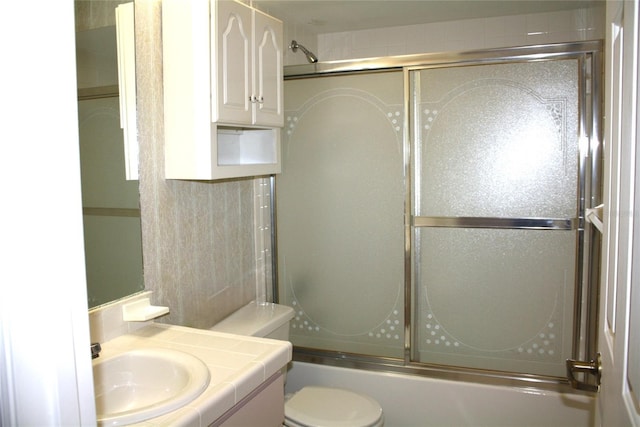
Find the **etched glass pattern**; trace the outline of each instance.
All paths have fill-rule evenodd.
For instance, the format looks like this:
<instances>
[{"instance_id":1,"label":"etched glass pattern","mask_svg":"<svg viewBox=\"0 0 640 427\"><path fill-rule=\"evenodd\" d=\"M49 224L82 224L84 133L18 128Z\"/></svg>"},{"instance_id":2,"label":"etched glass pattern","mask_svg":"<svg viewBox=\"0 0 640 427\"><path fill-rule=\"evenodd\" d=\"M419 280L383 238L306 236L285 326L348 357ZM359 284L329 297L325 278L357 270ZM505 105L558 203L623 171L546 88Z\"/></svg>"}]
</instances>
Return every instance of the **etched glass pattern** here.
<instances>
[{"instance_id":1,"label":"etched glass pattern","mask_svg":"<svg viewBox=\"0 0 640 427\"><path fill-rule=\"evenodd\" d=\"M285 81L285 128L283 132L282 174L277 176L278 246L280 301L294 308L296 313L291 325L291 341L299 346L375 355L402 357L404 344L403 255L403 208L404 200L402 148L403 96L401 72L360 76L345 76Z\"/></svg>"},{"instance_id":2,"label":"etched glass pattern","mask_svg":"<svg viewBox=\"0 0 640 427\"><path fill-rule=\"evenodd\" d=\"M576 218L578 202L578 60L557 60L541 62L483 65L419 70L412 78L414 102L415 156L414 215L427 217ZM564 375L564 359L571 357L577 231L456 228L427 228L415 230L417 297L417 358L424 362L560 376Z\"/></svg>"}]
</instances>

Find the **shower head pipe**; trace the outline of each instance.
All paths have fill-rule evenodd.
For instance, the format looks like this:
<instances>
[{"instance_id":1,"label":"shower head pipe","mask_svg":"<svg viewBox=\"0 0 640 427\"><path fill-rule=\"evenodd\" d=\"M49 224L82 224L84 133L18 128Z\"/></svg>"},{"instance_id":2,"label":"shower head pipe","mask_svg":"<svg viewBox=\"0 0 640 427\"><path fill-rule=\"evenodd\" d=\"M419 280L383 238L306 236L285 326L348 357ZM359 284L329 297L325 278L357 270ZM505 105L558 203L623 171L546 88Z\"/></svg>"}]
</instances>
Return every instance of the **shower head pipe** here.
<instances>
[{"instance_id":1,"label":"shower head pipe","mask_svg":"<svg viewBox=\"0 0 640 427\"><path fill-rule=\"evenodd\" d=\"M318 60L317 56L302 45L299 44L296 40L292 40L290 45L289 46L290 49L295 53L299 49L304 53L309 63L314 63L318 62Z\"/></svg>"}]
</instances>

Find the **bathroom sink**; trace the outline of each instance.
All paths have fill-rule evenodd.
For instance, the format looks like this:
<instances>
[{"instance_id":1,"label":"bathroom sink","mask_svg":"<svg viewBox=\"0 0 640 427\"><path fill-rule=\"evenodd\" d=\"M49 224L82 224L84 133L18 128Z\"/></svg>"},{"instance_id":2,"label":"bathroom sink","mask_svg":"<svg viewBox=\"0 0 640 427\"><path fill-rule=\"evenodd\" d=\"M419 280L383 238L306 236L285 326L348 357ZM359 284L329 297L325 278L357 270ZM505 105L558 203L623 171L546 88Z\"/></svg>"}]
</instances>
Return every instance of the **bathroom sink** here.
<instances>
[{"instance_id":1,"label":"bathroom sink","mask_svg":"<svg viewBox=\"0 0 640 427\"><path fill-rule=\"evenodd\" d=\"M175 410L192 401L204 391L209 383L210 375L208 368L201 360L187 353L169 349L152 348L133 350L109 357L94 359L93 368L97 420L100 425L118 426L146 420Z\"/></svg>"}]
</instances>

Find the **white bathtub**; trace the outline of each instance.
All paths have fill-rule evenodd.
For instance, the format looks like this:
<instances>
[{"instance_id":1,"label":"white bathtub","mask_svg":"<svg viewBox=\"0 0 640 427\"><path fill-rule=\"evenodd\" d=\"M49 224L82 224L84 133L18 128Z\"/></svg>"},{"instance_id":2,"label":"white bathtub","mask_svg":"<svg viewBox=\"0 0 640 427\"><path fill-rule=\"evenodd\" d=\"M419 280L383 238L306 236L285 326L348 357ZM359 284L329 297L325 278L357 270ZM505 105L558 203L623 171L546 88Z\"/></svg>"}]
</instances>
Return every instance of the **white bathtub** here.
<instances>
[{"instance_id":1,"label":"white bathtub","mask_svg":"<svg viewBox=\"0 0 640 427\"><path fill-rule=\"evenodd\" d=\"M531 426L548 427L575 426L583 427L600 425L596 420L596 400L592 397L545 391L541 392L526 391L515 388L492 386L427 378L393 373L381 373L298 362L294 362L287 376L286 392L291 393L309 384L343 387L368 394L380 402L385 416L385 427L499 426L522 427Z\"/></svg>"}]
</instances>

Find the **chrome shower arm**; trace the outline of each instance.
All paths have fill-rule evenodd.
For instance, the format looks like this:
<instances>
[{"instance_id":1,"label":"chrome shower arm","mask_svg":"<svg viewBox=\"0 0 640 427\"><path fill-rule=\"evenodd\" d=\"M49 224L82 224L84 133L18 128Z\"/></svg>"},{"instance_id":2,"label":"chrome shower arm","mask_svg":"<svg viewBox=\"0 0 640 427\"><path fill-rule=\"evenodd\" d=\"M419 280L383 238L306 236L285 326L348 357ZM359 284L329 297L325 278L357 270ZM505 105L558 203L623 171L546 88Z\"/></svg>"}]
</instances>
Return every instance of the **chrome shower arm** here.
<instances>
[{"instance_id":1,"label":"chrome shower arm","mask_svg":"<svg viewBox=\"0 0 640 427\"><path fill-rule=\"evenodd\" d=\"M310 63L314 63L318 62L318 60L317 56L302 45L299 44L296 40L292 40L290 45L289 46L290 49L295 53L299 49L304 53L307 59Z\"/></svg>"}]
</instances>

